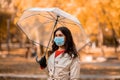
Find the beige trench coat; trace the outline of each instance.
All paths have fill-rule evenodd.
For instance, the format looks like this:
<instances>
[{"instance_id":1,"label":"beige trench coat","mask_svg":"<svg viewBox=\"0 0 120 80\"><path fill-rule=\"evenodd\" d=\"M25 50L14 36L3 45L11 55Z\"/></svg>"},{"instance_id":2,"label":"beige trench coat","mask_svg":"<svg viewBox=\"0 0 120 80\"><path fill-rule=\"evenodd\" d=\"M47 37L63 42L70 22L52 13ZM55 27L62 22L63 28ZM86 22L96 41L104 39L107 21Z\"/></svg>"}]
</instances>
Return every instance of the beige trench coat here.
<instances>
[{"instance_id":1,"label":"beige trench coat","mask_svg":"<svg viewBox=\"0 0 120 80\"><path fill-rule=\"evenodd\" d=\"M64 56L61 54L56 57L55 59L54 55L55 57L55 53L53 53L48 59L48 65L47 63L48 67L47 65L48 73L49 75L48 80L80 80L80 66L79 59L77 58L74 59L72 58L67 54L64 55Z\"/></svg>"}]
</instances>

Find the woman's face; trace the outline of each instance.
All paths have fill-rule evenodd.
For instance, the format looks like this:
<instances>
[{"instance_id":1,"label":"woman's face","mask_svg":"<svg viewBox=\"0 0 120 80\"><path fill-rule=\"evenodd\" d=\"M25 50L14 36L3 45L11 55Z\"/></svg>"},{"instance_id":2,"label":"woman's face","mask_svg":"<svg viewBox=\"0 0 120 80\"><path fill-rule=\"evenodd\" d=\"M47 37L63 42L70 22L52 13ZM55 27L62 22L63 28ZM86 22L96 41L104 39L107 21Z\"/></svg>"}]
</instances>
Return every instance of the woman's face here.
<instances>
[{"instance_id":1,"label":"woman's face","mask_svg":"<svg viewBox=\"0 0 120 80\"><path fill-rule=\"evenodd\" d=\"M65 36L59 29L55 34L54 43L55 41L56 45L60 47L64 45L66 40L65 37Z\"/></svg>"}]
</instances>

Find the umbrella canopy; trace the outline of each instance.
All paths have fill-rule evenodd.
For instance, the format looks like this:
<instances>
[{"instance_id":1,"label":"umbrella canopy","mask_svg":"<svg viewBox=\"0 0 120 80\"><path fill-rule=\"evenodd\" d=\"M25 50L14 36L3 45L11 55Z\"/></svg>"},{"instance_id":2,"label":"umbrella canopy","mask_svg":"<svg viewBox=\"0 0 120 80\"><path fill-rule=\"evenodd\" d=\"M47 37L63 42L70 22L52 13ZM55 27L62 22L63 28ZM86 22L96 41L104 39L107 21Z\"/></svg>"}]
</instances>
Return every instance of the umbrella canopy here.
<instances>
[{"instance_id":1,"label":"umbrella canopy","mask_svg":"<svg viewBox=\"0 0 120 80\"><path fill-rule=\"evenodd\" d=\"M89 42L89 40L82 27L81 24L77 18L62 10L58 8L32 8L25 10L20 18L17 23L19 27L27 36L30 40L34 42L44 46L47 47L51 48L51 44L52 40L50 40L52 36L51 35L56 28L63 26L67 27L71 32L73 37L73 39L75 43L77 50L79 50ZM51 43L50 44L50 45L47 44Z\"/></svg>"}]
</instances>

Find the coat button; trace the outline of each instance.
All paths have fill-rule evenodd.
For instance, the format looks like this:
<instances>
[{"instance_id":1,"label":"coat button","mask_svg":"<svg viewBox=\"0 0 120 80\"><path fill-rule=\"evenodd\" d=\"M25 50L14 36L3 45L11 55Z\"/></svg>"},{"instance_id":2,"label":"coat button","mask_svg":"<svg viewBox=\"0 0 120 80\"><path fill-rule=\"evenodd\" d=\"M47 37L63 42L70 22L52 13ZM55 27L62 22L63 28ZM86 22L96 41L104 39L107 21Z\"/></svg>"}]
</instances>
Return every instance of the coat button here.
<instances>
[{"instance_id":1,"label":"coat button","mask_svg":"<svg viewBox=\"0 0 120 80\"><path fill-rule=\"evenodd\" d=\"M55 61L56 64L58 64L58 61Z\"/></svg>"}]
</instances>

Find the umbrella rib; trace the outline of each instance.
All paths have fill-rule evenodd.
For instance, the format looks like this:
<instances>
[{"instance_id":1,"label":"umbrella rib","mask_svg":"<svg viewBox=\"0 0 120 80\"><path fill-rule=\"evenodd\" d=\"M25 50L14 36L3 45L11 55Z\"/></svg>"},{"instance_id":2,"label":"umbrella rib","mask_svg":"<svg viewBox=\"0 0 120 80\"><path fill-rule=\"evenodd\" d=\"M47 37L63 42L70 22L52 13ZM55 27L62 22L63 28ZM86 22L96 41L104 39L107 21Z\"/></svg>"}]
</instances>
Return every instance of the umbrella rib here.
<instances>
[{"instance_id":1,"label":"umbrella rib","mask_svg":"<svg viewBox=\"0 0 120 80\"><path fill-rule=\"evenodd\" d=\"M46 16L44 16L40 14L37 14L47 18L51 20L55 20L54 19Z\"/></svg>"},{"instance_id":2,"label":"umbrella rib","mask_svg":"<svg viewBox=\"0 0 120 80\"><path fill-rule=\"evenodd\" d=\"M62 18L58 19L61 20L65 19L65 17L64 17Z\"/></svg>"},{"instance_id":3,"label":"umbrella rib","mask_svg":"<svg viewBox=\"0 0 120 80\"><path fill-rule=\"evenodd\" d=\"M47 21L43 23L40 23L44 25L45 24L52 22L52 20L48 22L49 21ZM33 26L31 27L29 28L31 29L35 27ZM38 25L38 27L39 27L39 26ZM37 28L37 27L36 26L36 28Z\"/></svg>"},{"instance_id":4,"label":"umbrella rib","mask_svg":"<svg viewBox=\"0 0 120 80\"><path fill-rule=\"evenodd\" d=\"M54 20L55 18L50 12L47 12Z\"/></svg>"},{"instance_id":5,"label":"umbrella rib","mask_svg":"<svg viewBox=\"0 0 120 80\"><path fill-rule=\"evenodd\" d=\"M62 21L62 20L67 18L64 17L62 18L61 19L60 17L59 22L70 24L75 25L77 24L66 22Z\"/></svg>"},{"instance_id":6,"label":"umbrella rib","mask_svg":"<svg viewBox=\"0 0 120 80\"><path fill-rule=\"evenodd\" d=\"M28 16L22 19L25 19L31 16L34 16L35 14ZM21 20L20 19L20 21L21 21Z\"/></svg>"},{"instance_id":7,"label":"umbrella rib","mask_svg":"<svg viewBox=\"0 0 120 80\"><path fill-rule=\"evenodd\" d=\"M22 19L25 19L35 15L40 15L47 18L51 20L55 20L49 17L44 16L40 14L34 14L29 16L28 16Z\"/></svg>"},{"instance_id":8,"label":"umbrella rib","mask_svg":"<svg viewBox=\"0 0 120 80\"><path fill-rule=\"evenodd\" d=\"M62 26L67 26L63 23L59 22Z\"/></svg>"},{"instance_id":9,"label":"umbrella rib","mask_svg":"<svg viewBox=\"0 0 120 80\"><path fill-rule=\"evenodd\" d=\"M75 23L63 22L65 21L58 21L60 22L69 24L76 25Z\"/></svg>"},{"instance_id":10,"label":"umbrella rib","mask_svg":"<svg viewBox=\"0 0 120 80\"><path fill-rule=\"evenodd\" d=\"M49 21L47 21L42 24L46 24L52 22L53 20Z\"/></svg>"}]
</instances>

